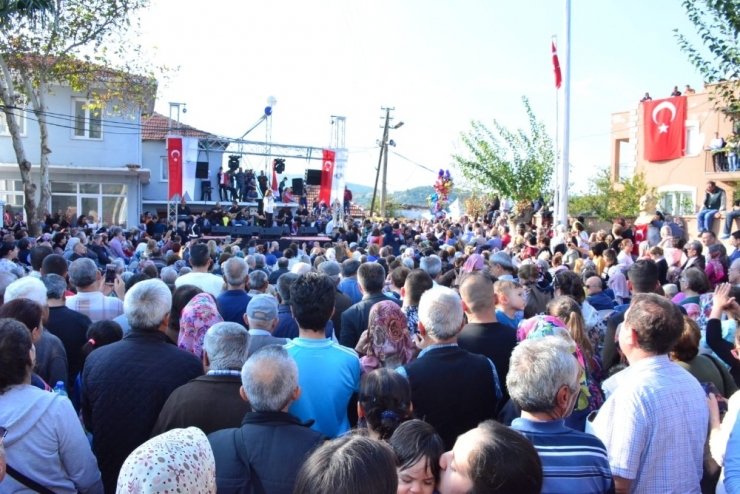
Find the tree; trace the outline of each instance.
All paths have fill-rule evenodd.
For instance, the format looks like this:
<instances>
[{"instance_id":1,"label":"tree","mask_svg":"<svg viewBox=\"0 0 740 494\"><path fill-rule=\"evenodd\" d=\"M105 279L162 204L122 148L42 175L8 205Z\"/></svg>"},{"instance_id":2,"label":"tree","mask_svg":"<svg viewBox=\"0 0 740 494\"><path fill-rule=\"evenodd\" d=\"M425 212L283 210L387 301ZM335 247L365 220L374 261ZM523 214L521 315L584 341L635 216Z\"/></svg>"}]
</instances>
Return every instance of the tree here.
<instances>
[{"instance_id":1,"label":"tree","mask_svg":"<svg viewBox=\"0 0 740 494\"><path fill-rule=\"evenodd\" d=\"M466 153L462 155L453 155L453 159L465 178L478 186L512 200L518 205L529 203L548 190L553 172L555 157L552 140L547 133L544 124L536 119L527 98L522 97L529 122L529 133L522 129L511 131L494 119L492 130L479 121L471 121L471 131L460 134Z\"/></svg>"},{"instance_id":2,"label":"tree","mask_svg":"<svg viewBox=\"0 0 740 494\"><path fill-rule=\"evenodd\" d=\"M602 168L596 175L589 185L589 190L587 194L578 196L570 196L569 201L569 210L572 215L592 215L603 221L611 221L619 217L635 217L640 210L639 203L641 197L649 192L655 195L655 188L648 187L643 173L637 173L628 179L623 178L618 182L614 182L608 169Z\"/></svg>"},{"instance_id":3,"label":"tree","mask_svg":"<svg viewBox=\"0 0 740 494\"><path fill-rule=\"evenodd\" d=\"M681 50L687 54L689 60L704 78L705 82L717 84L712 97L716 106L721 108L724 112L734 116L740 112L740 98L738 97L740 88L740 45L738 38L740 31L740 0L683 0L682 4L689 19L695 27L698 34L706 50L699 49L683 34L676 29L674 32Z\"/></svg>"},{"instance_id":4,"label":"tree","mask_svg":"<svg viewBox=\"0 0 740 494\"><path fill-rule=\"evenodd\" d=\"M23 7L8 12L0 21L0 104L6 119L20 171L24 192L24 205L31 235L39 234L41 219L46 213L51 197L49 179L49 155L52 151L48 130L46 97L53 85L68 85L73 91L87 93L90 101L89 110L97 115L109 108L121 114L129 107L137 107L152 103L156 90L156 81L152 75L154 70L147 65L140 46L125 38L130 32L137 13L148 5L148 0L28 0L16 3ZM32 164L27 158L17 116L29 105L40 130L40 184L35 184L32 177ZM36 201L37 188L40 196Z\"/></svg>"}]
</instances>

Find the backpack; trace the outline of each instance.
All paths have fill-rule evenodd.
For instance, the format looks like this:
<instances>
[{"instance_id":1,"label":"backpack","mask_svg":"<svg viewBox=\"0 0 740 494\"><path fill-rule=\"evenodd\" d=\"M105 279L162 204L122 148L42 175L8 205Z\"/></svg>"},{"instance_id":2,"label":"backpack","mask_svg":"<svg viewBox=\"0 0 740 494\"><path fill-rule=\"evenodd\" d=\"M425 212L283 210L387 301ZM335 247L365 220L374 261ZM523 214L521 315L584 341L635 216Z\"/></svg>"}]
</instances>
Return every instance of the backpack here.
<instances>
[{"instance_id":1,"label":"backpack","mask_svg":"<svg viewBox=\"0 0 740 494\"><path fill-rule=\"evenodd\" d=\"M552 298L551 294L540 289L536 283L528 282L524 284L529 290L529 292L524 310L524 318L527 319L536 315L541 314L546 312L546 306Z\"/></svg>"}]
</instances>

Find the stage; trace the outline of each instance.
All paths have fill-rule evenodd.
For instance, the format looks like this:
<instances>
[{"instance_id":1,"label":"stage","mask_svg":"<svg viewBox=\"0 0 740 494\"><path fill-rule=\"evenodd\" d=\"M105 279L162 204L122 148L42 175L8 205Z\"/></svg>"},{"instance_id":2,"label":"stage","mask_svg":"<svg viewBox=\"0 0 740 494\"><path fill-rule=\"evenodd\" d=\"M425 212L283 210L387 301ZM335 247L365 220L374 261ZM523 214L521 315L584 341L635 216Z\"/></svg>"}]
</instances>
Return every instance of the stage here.
<instances>
[{"instance_id":1,"label":"stage","mask_svg":"<svg viewBox=\"0 0 740 494\"><path fill-rule=\"evenodd\" d=\"M291 243L296 243L301 248L303 243L306 243L308 252L313 248L313 242L318 242L320 246L327 242L331 242L330 238L325 236L285 236L278 238L271 237L263 238L258 236L254 236L243 242L239 245L242 248L246 247L247 243L252 240L256 241L258 245L263 243L277 241L279 245L280 250L283 251L288 248ZM208 235L200 237L201 240L220 240L222 241L228 236L224 235Z\"/></svg>"}]
</instances>

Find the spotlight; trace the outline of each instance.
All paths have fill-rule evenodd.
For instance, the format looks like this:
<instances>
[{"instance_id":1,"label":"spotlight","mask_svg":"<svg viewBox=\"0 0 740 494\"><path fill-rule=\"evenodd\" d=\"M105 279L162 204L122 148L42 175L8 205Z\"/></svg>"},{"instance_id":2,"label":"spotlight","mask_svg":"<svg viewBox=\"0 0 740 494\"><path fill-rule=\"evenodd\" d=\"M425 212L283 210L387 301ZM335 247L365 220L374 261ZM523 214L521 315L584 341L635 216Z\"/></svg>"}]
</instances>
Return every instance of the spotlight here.
<instances>
[{"instance_id":1,"label":"spotlight","mask_svg":"<svg viewBox=\"0 0 740 494\"><path fill-rule=\"evenodd\" d=\"M273 164L274 169L277 174L282 174L285 170L285 159L281 158L276 158L278 159L274 159Z\"/></svg>"},{"instance_id":2,"label":"spotlight","mask_svg":"<svg viewBox=\"0 0 740 494\"><path fill-rule=\"evenodd\" d=\"M228 165L229 169L234 170L238 169L240 165L240 161L241 157L238 155L231 155L229 156Z\"/></svg>"}]
</instances>

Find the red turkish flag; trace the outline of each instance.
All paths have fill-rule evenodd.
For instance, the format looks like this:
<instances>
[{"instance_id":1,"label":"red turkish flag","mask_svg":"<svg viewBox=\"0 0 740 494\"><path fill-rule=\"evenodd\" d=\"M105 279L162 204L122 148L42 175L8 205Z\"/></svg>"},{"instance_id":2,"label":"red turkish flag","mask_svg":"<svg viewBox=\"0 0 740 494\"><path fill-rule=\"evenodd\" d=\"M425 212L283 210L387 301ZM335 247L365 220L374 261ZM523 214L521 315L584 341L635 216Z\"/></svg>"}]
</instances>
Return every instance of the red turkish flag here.
<instances>
[{"instance_id":1,"label":"red turkish flag","mask_svg":"<svg viewBox=\"0 0 740 494\"><path fill-rule=\"evenodd\" d=\"M562 82L562 76L559 61L555 44L553 39L552 43L552 60L554 69L555 77L555 81L556 89L560 89Z\"/></svg>"},{"instance_id":2,"label":"red turkish flag","mask_svg":"<svg viewBox=\"0 0 740 494\"><path fill-rule=\"evenodd\" d=\"M643 118L645 145L644 150L644 158L648 161L661 161L679 158L684 155L686 134L685 128L686 114L686 97L682 96L643 102Z\"/></svg>"},{"instance_id":3,"label":"red turkish flag","mask_svg":"<svg viewBox=\"0 0 740 494\"><path fill-rule=\"evenodd\" d=\"M167 140L168 162L169 181L168 192L168 198L171 200L175 194L182 196L182 185L183 187L182 172L183 168L182 137L169 137Z\"/></svg>"},{"instance_id":4,"label":"red turkish flag","mask_svg":"<svg viewBox=\"0 0 740 494\"><path fill-rule=\"evenodd\" d=\"M278 196L279 190L278 180L276 171L273 166L272 184L273 196L276 197Z\"/></svg>"},{"instance_id":5,"label":"red turkish flag","mask_svg":"<svg viewBox=\"0 0 740 494\"><path fill-rule=\"evenodd\" d=\"M331 206L331 198L332 184L334 171L335 155L334 151L325 149L323 152L323 160L319 201L324 201L327 206Z\"/></svg>"},{"instance_id":6,"label":"red turkish flag","mask_svg":"<svg viewBox=\"0 0 740 494\"><path fill-rule=\"evenodd\" d=\"M639 247L641 243L647 240L648 231L650 224L646 223L647 224L635 225L632 226L633 234L633 248L632 253L635 255L639 255Z\"/></svg>"}]
</instances>

